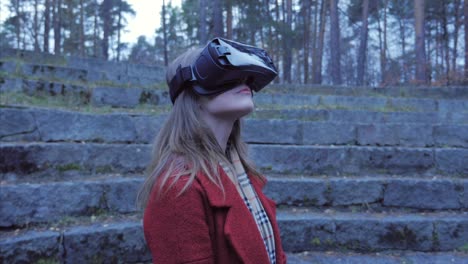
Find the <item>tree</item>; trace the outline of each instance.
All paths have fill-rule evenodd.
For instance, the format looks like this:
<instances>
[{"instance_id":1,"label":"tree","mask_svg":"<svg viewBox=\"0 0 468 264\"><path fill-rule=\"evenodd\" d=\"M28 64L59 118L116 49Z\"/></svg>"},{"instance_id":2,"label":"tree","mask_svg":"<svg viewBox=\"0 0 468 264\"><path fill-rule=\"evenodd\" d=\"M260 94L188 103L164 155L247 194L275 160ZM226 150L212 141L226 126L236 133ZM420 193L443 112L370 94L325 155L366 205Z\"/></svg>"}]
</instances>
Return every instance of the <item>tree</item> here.
<instances>
[{"instance_id":1,"label":"tree","mask_svg":"<svg viewBox=\"0 0 468 264\"><path fill-rule=\"evenodd\" d=\"M54 13L53 17L54 31L54 53L56 54L60 54L61 52L61 38L62 18L62 0L53 0L54 2L54 9L53 13Z\"/></svg>"},{"instance_id":2,"label":"tree","mask_svg":"<svg viewBox=\"0 0 468 264\"><path fill-rule=\"evenodd\" d=\"M163 32L164 51L164 65L167 66L168 64L168 59L167 48L168 50L167 43L167 36L166 17L166 13L165 0L163 0L162 13L161 22L162 20Z\"/></svg>"},{"instance_id":3,"label":"tree","mask_svg":"<svg viewBox=\"0 0 468 264\"><path fill-rule=\"evenodd\" d=\"M224 37L223 23L222 16L222 5L221 0L212 0L213 10L212 8L213 16L213 35L216 37Z\"/></svg>"},{"instance_id":4,"label":"tree","mask_svg":"<svg viewBox=\"0 0 468 264\"><path fill-rule=\"evenodd\" d=\"M328 11L329 4L328 1L330 0L323 0L321 1L320 16L319 36L318 38L316 51L314 53L315 57L313 67L313 83L317 84L321 84L322 82L322 67L323 51L325 35L326 19L326 15Z\"/></svg>"},{"instance_id":5,"label":"tree","mask_svg":"<svg viewBox=\"0 0 468 264\"><path fill-rule=\"evenodd\" d=\"M427 84L426 63L425 43L424 22L424 14L425 0L414 0L415 18L415 36L416 34L415 43L416 65L416 72L415 79L417 83L422 84Z\"/></svg>"},{"instance_id":6,"label":"tree","mask_svg":"<svg viewBox=\"0 0 468 264\"><path fill-rule=\"evenodd\" d=\"M208 40L207 27L206 12L207 0L199 0L199 27L198 31L199 37L199 41L203 46Z\"/></svg>"},{"instance_id":7,"label":"tree","mask_svg":"<svg viewBox=\"0 0 468 264\"><path fill-rule=\"evenodd\" d=\"M105 59L109 59L109 45L110 37L112 33L112 21L111 12L112 4L112 0L103 0L103 1L100 8L100 14L102 18L103 26L103 37L101 49L102 49L102 54Z\"/></svg>"},{"instance_id":8,"label":"tree","mask_svg":"<svg viewBox=\"0 0 468 264\"><path fill-rule=\"evenodd\" d=\"M50 24L50 13L51 9L50 8L51 0L45 0L44 20L44 28L43 47L43 51L45 52L49 52L49 44Z\"/></svg>"},{"instance_id":9,"label":"tree","mask_svg":"<svg viewBox=\"0 0 468 264\"><path fill-rule=\"evenodd\" d=\"M357 71L357 84L359 85L363 85L364 83L364 79L366 59L367 46L368 30L368 26L369 4L369 0L363 0L362 5L362 21L361 30L360 43L358 57L357 62L358 60Z\"/></svg>"},{"instance_id":10,"label":"tree","mask_svg":"<svg viewBox=\"0 0 468 264\"><path fill-rule=\"evenodd\" d=\"M292 34L292 0L286 0L286 11L284 15L283 32L282 37L283 55L284 53L283 60L283 81L289 83L291 82L291 77L292 55L292 49L291 45L292 41L291 42Z\"/></svg>"},{"instance_id":11,"label":"tree","mask_svg":"<svg viewBox=\"0 0 468 264\"><path fill-rule=\"evenodd\" d=\"M466 84L468 84L468 1L466 0L464 0L464 31L465 38L464 36L465 46L465 51L464 58L465 56L464 73L464 79L463 83Z\"/></svg>"},{"instance_id":12,"label":"tree","mask_svg":"<svg viewBox=\"0 0 468 264\"><path fill-rule=\"evenodd\" d=\"M330 64L332 83L336 85L342 84L341 74L340 57L341 52L340 51L340 32L338 12L338 0L330 0L330 51L331 55Z\"/></svg>"}]
</instances>

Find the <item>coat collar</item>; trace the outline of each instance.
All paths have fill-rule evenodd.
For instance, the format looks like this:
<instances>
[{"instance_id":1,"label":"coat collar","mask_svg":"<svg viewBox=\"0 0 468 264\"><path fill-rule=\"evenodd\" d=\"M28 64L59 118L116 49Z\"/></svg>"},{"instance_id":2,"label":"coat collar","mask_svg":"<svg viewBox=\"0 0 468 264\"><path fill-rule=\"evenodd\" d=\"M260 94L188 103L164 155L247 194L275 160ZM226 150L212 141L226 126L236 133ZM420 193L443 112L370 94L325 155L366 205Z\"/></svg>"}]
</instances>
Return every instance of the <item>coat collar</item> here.
<instances>
[{"instance_id":1,"label":"coat collar","mask_svg":"<svg viewBox=\"0 0 468 264\"><path fill-rule=\"evenodd\" d=\"M211 207L216 208L227 208L226 218L224 226L224 234L225 236L240 258L245 263L269 263L269 258L265 250L261 250L255 249L255 246L264 246L264 243L258 230L257 225L246 205L240 196L234 183L230 180L228 176L220 166L219 171L222 183L224 188L224 192L217 186L203 173L199 173L197 177L206 193L208 201ZM248 175L257 193L260 191L265 183ZM269 217L273 220L270 210L266 210ZM271 207L269 205L264 207Z\"/></svg>"}]
</instances>

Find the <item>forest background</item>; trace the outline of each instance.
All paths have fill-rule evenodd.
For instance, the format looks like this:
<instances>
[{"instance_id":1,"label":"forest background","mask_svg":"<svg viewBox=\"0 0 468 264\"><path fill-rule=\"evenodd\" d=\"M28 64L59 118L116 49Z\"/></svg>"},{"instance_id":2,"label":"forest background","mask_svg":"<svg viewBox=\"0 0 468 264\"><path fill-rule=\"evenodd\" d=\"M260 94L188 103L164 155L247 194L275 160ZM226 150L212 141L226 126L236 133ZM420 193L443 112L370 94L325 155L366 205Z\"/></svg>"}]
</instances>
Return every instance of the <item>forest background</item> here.
<instances>
[{"instance_id":1,"label":"forest background","mask_svg":"<svg viewBox=\"0 0 468 264\"><path fill-rule=\"evenodd\" d=\"M153 40L141 35L133 44L122 41L122 33L128 29L128 18L139 15L126 0L0 0L0 42L0 48L17 48L51 53L155 65L165 65L189 47L202 45L215 36L225 37L266 49L275 62L280 74L275 82L288 83L384 86L407 85L426 85L443 86L468 84L468 1L464 0L217 0L182 0L180 5L175 5L169 0L156 1L161 5L160 12L155 11L154 19L160 19L160 26L154 29Z\"/></svg>"}]
</instances>

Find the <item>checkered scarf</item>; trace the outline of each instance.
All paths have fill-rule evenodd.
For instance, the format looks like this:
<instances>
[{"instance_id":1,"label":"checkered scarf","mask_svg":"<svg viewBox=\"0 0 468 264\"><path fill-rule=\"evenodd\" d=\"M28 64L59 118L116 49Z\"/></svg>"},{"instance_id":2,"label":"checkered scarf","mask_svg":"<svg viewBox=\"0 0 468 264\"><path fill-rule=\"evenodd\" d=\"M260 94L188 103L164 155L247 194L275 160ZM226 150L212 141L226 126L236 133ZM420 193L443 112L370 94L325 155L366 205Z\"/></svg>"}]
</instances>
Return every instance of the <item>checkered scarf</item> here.
<instances>
[{"instance_id":1,"label":"checkered scarf","mask_svg":"<svg viewBox=\"0 0 468 264\"><path fill-rule=\"evenodd\" d=\"M274 235L270 220L267 215L262 204L257 195L246 173L235 147L230 147L229 155L233 166L237 175L232 175L232 173L228 166L221 164L225 172L229 175L231 179L237 179L236 186L239 193L253 217L256 223L264 243L271 263L276 264L276 253Z\"/></svg>"}]
</instances>

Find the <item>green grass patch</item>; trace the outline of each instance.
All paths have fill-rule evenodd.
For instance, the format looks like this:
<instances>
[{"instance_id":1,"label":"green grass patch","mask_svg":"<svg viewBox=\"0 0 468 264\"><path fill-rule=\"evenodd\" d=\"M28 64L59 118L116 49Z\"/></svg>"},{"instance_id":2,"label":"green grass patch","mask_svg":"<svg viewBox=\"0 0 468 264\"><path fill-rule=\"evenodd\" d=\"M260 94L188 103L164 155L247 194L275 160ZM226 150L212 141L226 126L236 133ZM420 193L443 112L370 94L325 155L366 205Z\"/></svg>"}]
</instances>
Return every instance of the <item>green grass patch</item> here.
<instances>
[{"instance_id":1,"label":"green grass patch","mask_svg":"<svg viewBox=\"0 0 468 264\"><path fill-rule=\"evenodd\" d=\"M82 170L82 168L79 164L72 163L68 164L60 165L56 166L56 169L61 172L64 172L74 170Z\"/></svg>"}]
</instances>

